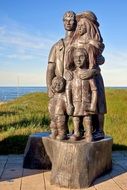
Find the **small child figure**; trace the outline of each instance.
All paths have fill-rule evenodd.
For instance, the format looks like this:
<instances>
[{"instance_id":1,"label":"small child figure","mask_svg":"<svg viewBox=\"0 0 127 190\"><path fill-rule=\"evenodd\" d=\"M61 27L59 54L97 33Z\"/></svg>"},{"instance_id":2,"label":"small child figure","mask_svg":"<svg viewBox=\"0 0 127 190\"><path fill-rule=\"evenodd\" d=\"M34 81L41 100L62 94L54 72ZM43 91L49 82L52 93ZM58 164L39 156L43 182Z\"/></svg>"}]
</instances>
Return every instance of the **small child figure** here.
<instances>
[{"instance_id":1,"label":"small child figure","mask_svg":"<svg viewBox=\"0 0 127 190\"><path fill-rule=\"evenodd\" d=\"M76 140L80 139L80 124L83 119L83 125L85 129L85 138L87 142L91 142L93 140L92 133L92 120L91 116L96 113L97 97L97 88L95 83L94 78L84 80L80 78L80 77L82 73L83 72L89 68L88 55L85 49L83 48L74 48L72 52L72 56L73 64L73 68L74 68L72 72L73 76L72 80L68 81L67 82L66 86L67 104L67 111L68 115L72 115L73 117L74 130L74 134L71 137L71 139Z\"/></svg>"},{"instance_id":2,"label":"small child figure","mask_svg":"<svg viewBox=\"0 0 127 190\"><path fill-rule=\"evenodd\" d=\"M67 127L67 122L66 105L65 88L66 82L64 78L60 77L55 77L52 81L52 88L54 92L54 96L50 99L49 103L49 107L48 107L51 119L50 128L51 129L51 133L50 137L54 139L62 140L67 139L66 129Z\"/></svg>"}]
</instances>

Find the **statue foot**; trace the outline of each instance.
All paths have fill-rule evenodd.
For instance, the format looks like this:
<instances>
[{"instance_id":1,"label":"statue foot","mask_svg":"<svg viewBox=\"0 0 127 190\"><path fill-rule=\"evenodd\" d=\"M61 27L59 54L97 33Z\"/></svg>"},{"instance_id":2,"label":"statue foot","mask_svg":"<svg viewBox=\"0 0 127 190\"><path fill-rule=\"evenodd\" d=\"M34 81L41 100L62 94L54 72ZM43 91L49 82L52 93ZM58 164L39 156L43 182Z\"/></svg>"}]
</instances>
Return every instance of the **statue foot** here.
<instances>
[{"instance_id":1,"label":"statue foot","mask_svg":"<svg viewBox=\"0 0 127 190\"><path fill-rule=\"evenodd\" d=\"M99 140L104 139L105 136L104 131L96 131L93 133L93 137L95 141Z\"/></svg>"},{"instance_id":2,"label":"statue foot","mask_svg":"<svg viewBox=\"0 0 127 190\"><path fill-rule=\"evenodd\" d=\"M92 135L88 135L90 136L86 136L85 139L87 143L88 143L93 141L93 139Z\"/></svg>"},{"instance_id":3,"label":"statue foot","mask_svg":"<svg viewBox=\"0 0 127 190\"><path fill-rule=\"evenodd\" d=\"M68 140L67 135L59 135L55 138L58 140L67 140L67 138Z\"/></svg>"},{"instance_id":4,"label":"statue foot","mask_svg":"<svg viewBox=\"0 0 127 190\"><path fill-rule=\"evenodd\" d=\"M88 143L93 141L93 137L91 133L87 132L89 133L86 132L84 136L86 141L87 143L88 141Z\"/></svg>"},{"instance_id":5,"label":"statue foot","mask_svg":"<svg viewBox=\"0 0 127 190\"><path fill-rule=\"evenodd\" d=\"M73 134L74 135L70 136L70 138L72 141L76 141L81 139L81 137L77 135Z\"/></svg>"}]
</instances>

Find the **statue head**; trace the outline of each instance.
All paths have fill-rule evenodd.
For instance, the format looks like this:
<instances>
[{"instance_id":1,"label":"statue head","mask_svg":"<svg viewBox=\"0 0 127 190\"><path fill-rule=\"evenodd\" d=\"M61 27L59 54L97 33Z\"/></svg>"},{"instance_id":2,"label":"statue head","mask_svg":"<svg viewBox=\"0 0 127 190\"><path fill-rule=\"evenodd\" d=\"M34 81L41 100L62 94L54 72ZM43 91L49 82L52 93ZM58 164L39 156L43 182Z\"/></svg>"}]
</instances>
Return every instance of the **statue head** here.
<instances>
[{"instance_id":1,"label":"statue head","mask_svg":"<svg viewBox=\"0 0 127 190\"><path fill-rule=\"evenodd\" d=\"M74 31L76 27L76 22L77 24L76 19L76 14L72 11L69 11L65 12L65 13L63 17L64 26L65 30L70 31Z\"/></svg>"},{"instance_id":2,"label":"statue head","mask_svg":"<svg viewBox=\"0 0 127 190\"><path fill-rule=\"evenodd\" d=\"M89 57L87 51L86 52L85 48L81 48L71 47L67 52L67 61L65 67L66 69L71 71L75 70L75 67L84 68L89 68Z\"/></svg>"},{"instance_id":3,"label":"statue head","mask_svg":"<svg viewBox=\"0 0 127 190\"><path fill-rule=\"evenodd\" d=\"M99 27L99 23L98 23L96 15L92 12L90 11L86 11L86 12L78 14L76 17L77 21L77 26L76 33L80 36L81 36L87 33L87 35L88 35L90 39L98 41L103 42L103 40L100 33Z\"/></svg>"},{"instance_id":4,"label":"statue head","mask_svg":"<svg viewBox=\"0 0 127 190\"><path fill-rule=\"evenodd\" d=\"M85 49L83 48L74 48L73 54L73 58L75 66L75 67L88 69L88 55Z\"/></svg>"},{"instance_id":5,"label":"statue head","mask_svg":"<svg viewBox=\"0 0 127 190\"><path fill-rule=\"evenodd\" d=\"M85 34L86 32L87 34L87 26L83 18L81 18L79 22L77 24L77 33L81 36Z\"/></svg>"},{"instance_id":6,"label":"statue head","mask_svg":"<svg viewBox=\"0 0 127 190\"><path fill-rule=\"evenodd\" d=\"M65 91L65 87L66 83L65 79L63 77L57 76L58 77L54 77L52 81L52 87L55 92L60 93Z\"/></svg>"}]
</instances>

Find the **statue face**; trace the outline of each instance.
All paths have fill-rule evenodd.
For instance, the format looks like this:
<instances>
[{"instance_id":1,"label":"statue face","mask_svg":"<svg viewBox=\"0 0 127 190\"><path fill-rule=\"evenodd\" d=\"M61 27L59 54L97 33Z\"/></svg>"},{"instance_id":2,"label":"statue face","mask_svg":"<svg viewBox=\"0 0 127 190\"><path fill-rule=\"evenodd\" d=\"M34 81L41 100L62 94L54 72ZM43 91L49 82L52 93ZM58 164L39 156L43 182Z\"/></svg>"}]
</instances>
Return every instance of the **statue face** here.
<instances>
[{"instance_id":1,"label":"statue face","mask_svg":"<svg viewBox=\"0 0 127 190\"><path fill-rule=\"evenodd\" d=\"M86 65L85 63L87 62L86 57L83 51L75 51L74 56L74 62L76 67L81 68Z\"/></svg>"},{"instance_id":2,"label":"statue face","mask_svg":"<svg viewBox=\"0 0 127 190\"><path fill-rule=\"evenodd\" d=\"M83 21L82 20L78 22L77 26L77 30L80 36L81 35L82 35L86 33L87 32L86 27Z\"/></svg>"},{"instance_id":3,"label":"statue face","mask_svg":"<svg viewBox=\"0 0 127 190\"><path fill-rule=\"evenodd\" d=\"M52 88L53 88L55 92L63 92L64 86L65 86L63 81L58 79L57 79L53 81Z\"/></svg>"},{"instance_id":4,"label":"statue face","mask_svg":"<svg viewBox=\"0 0 127 190\"><path fill-rule=\"evenodd\" d=\"M65 30L70 31L74 30L75 26L75 22L74 18L68 15L68 16L65 17L63 21L64 22L64 26Z\"/></svg>"}]
</instances>

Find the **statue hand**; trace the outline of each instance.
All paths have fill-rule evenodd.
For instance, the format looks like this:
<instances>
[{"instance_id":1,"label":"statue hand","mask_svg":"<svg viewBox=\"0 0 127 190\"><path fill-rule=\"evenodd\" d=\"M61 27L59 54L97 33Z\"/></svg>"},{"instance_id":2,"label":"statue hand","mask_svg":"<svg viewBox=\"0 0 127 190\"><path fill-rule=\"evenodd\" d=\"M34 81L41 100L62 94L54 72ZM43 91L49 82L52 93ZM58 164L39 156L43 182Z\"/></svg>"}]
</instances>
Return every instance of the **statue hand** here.
<instances>
[{"instance_id":1,"label":"statue hand","mask_svg":"<svg viewBox=\"0 0 127 190\"><path fill-rule=\"evenodd\" d=\"M69 115L73 115L74 110L74 106L71 104L70 103L67 107L67 114Z\"/></svg>"},{"instance_id":2,"label":"statue hand","mask_svg":"<svg viewBox=\"0 0 127 190\"><path fill-rule=\"evenodd\" d=\"M90 106L86 108L86 111L90 112L94 112L95 114L96 110L96 107L94 105L90 105Z\"/></svg>"},{"instance_id":3,"label":"statue hand","mask_svg":"<svg viewBox=\"0 0 127 190\"><path fill-rule=\"evenodd\" d=\"M73 79L73 75L72 71L70 71L66 70L64 74L65 80L70 81Z\"/></svg>"},{"instance_id":4,"label":"statue hand","mask_svg":"<svg viewBox=\"0 0 127 190\"><path fill-rule=\"evenodd\" d=\"M91 78L100 73L100 70L96 69L87 69L87 70L82 72L79 76L82 80L86 80Z\"/></svg>"}]
</instances>

